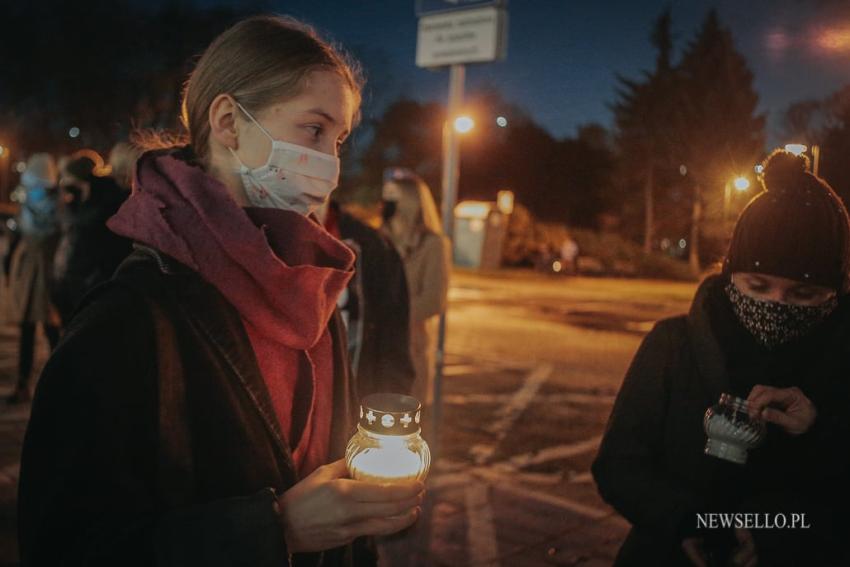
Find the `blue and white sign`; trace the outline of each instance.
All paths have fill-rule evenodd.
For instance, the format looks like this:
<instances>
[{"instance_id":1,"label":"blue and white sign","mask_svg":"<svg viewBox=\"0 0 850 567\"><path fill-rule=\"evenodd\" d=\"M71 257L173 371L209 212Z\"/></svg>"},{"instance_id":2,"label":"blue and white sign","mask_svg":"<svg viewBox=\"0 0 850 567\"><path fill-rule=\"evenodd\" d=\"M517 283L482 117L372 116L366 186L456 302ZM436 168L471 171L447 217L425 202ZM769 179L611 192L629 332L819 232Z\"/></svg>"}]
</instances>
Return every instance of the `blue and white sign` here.
<instances>
[{"instance_id":1,"label":"blue and white sign","mask_svg":"<svg viewBox=\"0 0 850 567\"><path fill-rule=\"evenodd\" d=\"M420 16L450 11L481 7L491 6L502 7L506 4L507 0L416 0L416 14Z\"/></svg>"},{"instance_id":2,"label":"blue and white sign","mask_svg":"<svg viewBox=\"0 0 850 567\"><path fill-rule=\"evenodd\" d=\"M416 65L425 68L434 68L459 64L490 62L505 58L507 42L507 10L493 6L487 6L434 14L420 17L418 23Z\"/></svg>"}]
</instances>

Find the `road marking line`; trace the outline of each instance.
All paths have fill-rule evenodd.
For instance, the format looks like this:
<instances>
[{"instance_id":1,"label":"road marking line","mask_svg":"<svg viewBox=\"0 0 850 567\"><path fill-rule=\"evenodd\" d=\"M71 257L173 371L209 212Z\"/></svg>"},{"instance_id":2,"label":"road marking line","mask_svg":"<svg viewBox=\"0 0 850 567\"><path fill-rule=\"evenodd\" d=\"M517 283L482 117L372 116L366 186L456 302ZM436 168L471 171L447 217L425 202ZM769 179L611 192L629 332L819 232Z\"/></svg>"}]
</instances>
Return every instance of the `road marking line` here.
<instances>
[{"instance_id":1,"label":"road marking line","mask_svg":"<svg viewBox=\"0 0 850 567\"><path fill-rule=\"evenodd\" d=\"M601 395L578 393L568 393L564 394L551 394L537 402L549 405L569 403L593 405L613 405L616 395L600 394ZM479 404L494 405L507 403L513 394L471 393L473 394L456 394L443 396L442 401L446 404L456 405Z\"/></svg>"},{"instance_id":2,"label":"road marking line","mask_svg":"<svg viewBox=\"0 0 850 567\"><path fill-rule=\"evenodd\" d=\"M609 510L588 505L566 498L526 488L519 484L510 481L515 480L515 475L508 475L488 467L479 467L471 470L467 473L458 473L430 478L428 482L430 489L441 489L456 488L462 485L468 485L467 493L475 487L488 486L483 482L476 482L473 477L477 477L481 481L491 482L494 489L507 493L518 498L525 498L566 510L589 518L596 519L608 518L613 521L624 526L629 526L628 522Z\"/></svg>"},{"instance_id":3,"label":"road marking line","mask_svg":"<svg viewBox=\"0 0 850 567\"><path fill-rule=\"evenodd\" d=\"M484 483L472 483L465 493L465 501L467 517L467 539L470 563L477 565L499 565L498 558L498 550L492 509L489 499L489 493L490 487Z\"/></svg>"},{"instance_id":4,"label":"road marking line","mask_svg":"<svg viewBox=\"0 0 850 567\"><path fill-rule=\"evenodd\" d=\"M502 464L515 469L522 468L555 460L560 460L591 451L596 450L601 442L602 435L598 435L586 440L574 443L545 448L535 452L531 452L511 457L507 462Z\"/></svg>"},{"instance_id":5,"label":"road marking line","mask_svg":"<svg viewBox=\"0 0 850 567\"><path fill-rule=\"evenodd\" d=\"M571 477L569 481L571 483L590 483L594 482L594 480L591 471L587 471L582 473L576 474Z\"/></svg>"},{"instance_id":6,"label":"road marking line","mask_svg":"<svg viewBox=\"0 0 850 567\"><path fill-rule=\"evenodd\" d=\"M476 364L458 364L456 365L448 365L443 367L443 376L473 375L480 372L487 372L489 369Z\"/></svg>"},{"instance_id":7,"label":"road marking line","mask_svg":"<svg viewBox=\"0 0 850 567\"><path fill-rule=\"evenodd\" d=\"M548 379L554 369L553 364L545 363L538 366L527 375L523 385L511 398L508 403L499 410L500 419L491 425L488 430L498 436L500 441L519 416L523 413L537 393L542 384Z\"/></svg>"},{"instance_id":8,"label":"road marking line","mask_svg":"<svg viewBox=\"0 0 850 567\"><path fill-rule=\"evenodd\" d=\"M471 480L468 472L459 472L457 473L451 473L432 476L428 477L427 488L435 491L453 487L467 483Z\"/></svg>"},{"instance_id":9,"label":"road marking line","mask_svg":"<svg viewBox=\"0 0 850 567\"><path fill-rule=\"evenodd\" d=\"M491 353L483 350L465 349L462 351L455 351L447 352L445 356L451 356L468 361L474 361L481 364L488 364L501 369L506 370L526 371L535 366L527 360L511 359L506 356L493 357Z\"/></svg>"},{"instance_id":10,"label":"road marking line","mask_svg":"<svg viewBox=\"0 0 850 567\"><path fill-rule=\"evenodd\" d=\"M554 366L549 363L543 363L534 368L526 377L522 386L512 395L507 404L500 408L497 414L499 418L489 426L484 429L493 435L493 442L486 444L476 444L469 449L469 453L476 465L482 465L491 459L496 449L517 419L521 416L536 395L542 385L549 377L554 370Z\"/></svg>"},{"instance_id":11,"label":"road marking line","mask_svg":"<svg viewBox=\"0 0 850 567\"><path fill-rule=\"evenodd\" d=\"M526 488L518 484L514 484L503 482L496 485L494 485L494 489L504 492L516 497L535 501L567 510L592 519L600 519L608 517L615 518L619 518L609 510L583 504L567 498L556 496Z\"/></svg>"},{"instance_id":12,"label":"road marking line","mask_svg":"<svg viewBox=\"0 0 850 567\"><path fill-rule=\"evenodd\" d=\"M539 451L517 455L507 460L481 466L465 467L462 463L455 461L446 462L444 467L439 467L446 472L429 477L429 486L436 489L447 488L470 481L470 475L486 476L492 478L497 474L503 482L506 475L516 480L523 480L547 484L554 482L559 475L521 472L522 468L555 460L565 459L597 449L603 436L599 435L574 443L545 448ZM483 445L475 445L469 451L475 455L490 456L495 447ZM592 482L591 472L587 471L571 477L570 482ZM484 455L485 450L490 454Z\"/></svg>"}]
</instances>

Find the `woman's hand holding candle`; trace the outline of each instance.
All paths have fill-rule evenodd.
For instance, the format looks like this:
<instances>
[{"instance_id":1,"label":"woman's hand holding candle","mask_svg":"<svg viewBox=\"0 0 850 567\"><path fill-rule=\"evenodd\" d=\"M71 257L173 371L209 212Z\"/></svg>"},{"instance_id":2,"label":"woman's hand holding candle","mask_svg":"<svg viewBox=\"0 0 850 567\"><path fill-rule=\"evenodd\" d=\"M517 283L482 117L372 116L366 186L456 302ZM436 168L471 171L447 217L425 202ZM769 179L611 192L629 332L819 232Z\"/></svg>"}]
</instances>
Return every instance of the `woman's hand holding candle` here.
<instances>
[{"instance_id":1,"label":"woman's hand holding candle","mask_svg":"<svg viewBox=\"0 0 850 567\"><path fill-rule=\"evenodd\" d=\"M360 536L393 534L413 524L421 512L419 507L424 495L424 485L418 481L398 481L391 484L379 484L348 479L348 472L344 459L319 468L283 494L279 499L280 518L289 552L312 552L334 548L345 544Z\"/></svg>"},{"instance_id":2,"label":"woman's hand holding candle","mask_svg":"<svg viewBox=\"0 0 850 567\"><path fill-rule=\"evenodd\" d=\"M809 398L798 387L778 388L762 385L755 385L750 393L748 399L751 416L757 416L764 420L778 425L791 435L800 435L806 432L813 424L817 416L817 410Z\"/></svg>"}]
</instances>

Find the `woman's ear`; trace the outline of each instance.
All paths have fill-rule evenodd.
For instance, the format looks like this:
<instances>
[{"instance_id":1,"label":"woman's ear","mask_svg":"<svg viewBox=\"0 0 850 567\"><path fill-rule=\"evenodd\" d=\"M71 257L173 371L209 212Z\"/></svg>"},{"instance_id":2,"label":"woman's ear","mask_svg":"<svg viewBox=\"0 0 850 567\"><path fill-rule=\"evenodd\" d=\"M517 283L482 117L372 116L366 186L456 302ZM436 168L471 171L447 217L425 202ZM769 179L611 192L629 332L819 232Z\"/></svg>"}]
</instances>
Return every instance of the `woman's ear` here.
<instances>
[{"instance_id":1,"label":"woman's ear","mask_svg":"<svg viewBox=\"0 0 850 567\"><path fill-rule=\"evenodd\" d=\"M238 149L238 131L236 117L238 112L238 108L233 97L227 94L219 94L210 105L209 114L210 139L225 147L230 148L234 150Z\"/></svg>"}]
</instances>

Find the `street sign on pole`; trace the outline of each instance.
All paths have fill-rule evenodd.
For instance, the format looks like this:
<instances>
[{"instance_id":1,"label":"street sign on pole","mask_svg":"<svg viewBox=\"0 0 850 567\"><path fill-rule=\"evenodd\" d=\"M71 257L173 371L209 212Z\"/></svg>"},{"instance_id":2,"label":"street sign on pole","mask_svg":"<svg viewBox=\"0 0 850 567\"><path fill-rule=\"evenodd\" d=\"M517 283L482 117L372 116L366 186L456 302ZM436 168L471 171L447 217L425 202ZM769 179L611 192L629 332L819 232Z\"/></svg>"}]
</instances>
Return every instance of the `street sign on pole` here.
<instances>
[{"instance_id":1,"label":"street sign on pole","mask_svg":"<svg viewBox=\"0 0 850 567\"><path fill-rule=\"evenodd\" d=\"M432 14L459 10L478 7L491 6L503 7L506 3L506 0L417 0L416 5L416 13L419 17Z\"/></svg>"},{"instance_id":2,"label":"street sign on pole","mask_svg":"<svg viewBox=\"0 0 850 567\"><path fill-rule=\"evenodd\" d=\"M491 62L506 57L507 15L504 9L494 6L467 9L419 17L416 59L416 66L430 68L469 63Z\"/></svg>"},{"instance_id":3,"label":"street sign on pole","mask_svg":"<svg viewBox=\"0 0 850 567\"><path fill-rule=\"evenodd\" d=\"M457 201L460 157L460 139L453 123L462 108L465 78L465 64L489 62L504 58L507 50L507 13L504 7L508 0L417 0L417 12L419 19L416 59L417 66L429 68L450 66L449 89L447 116L443 129L442 213L444 233L451 241L454 237L454 208ZM439 429L442 410L442 378L445 359L446 313L440 315L436 365L433 388L433 416L430 422L429 438L435 458L439 452Z\"/></svg>"}]
</instances>

